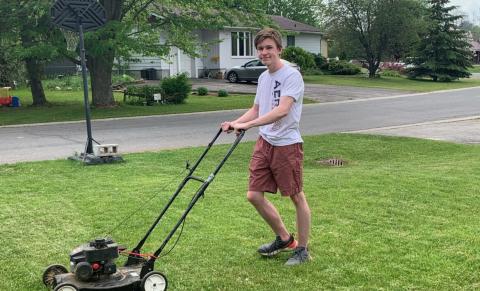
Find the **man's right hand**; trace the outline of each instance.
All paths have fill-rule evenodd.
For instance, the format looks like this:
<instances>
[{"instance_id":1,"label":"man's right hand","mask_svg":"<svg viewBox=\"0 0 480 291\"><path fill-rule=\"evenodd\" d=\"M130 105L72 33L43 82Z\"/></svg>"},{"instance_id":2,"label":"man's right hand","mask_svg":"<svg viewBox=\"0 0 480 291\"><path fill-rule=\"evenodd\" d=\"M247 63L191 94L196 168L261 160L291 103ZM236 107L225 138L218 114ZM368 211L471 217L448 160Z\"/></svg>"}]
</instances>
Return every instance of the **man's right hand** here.
<instances>
[{"instance_id":1,"label":"man's right hand","mask_svg":"<svg viewBox=\"0 0 480 291\"><path fill-rule=\"evenodd\" d=\"M232 127L233 122L227 121L226 121L221 124L222 131L229 133L231 133L233 130L233 125Z\"/></svg>"}]
</instances>

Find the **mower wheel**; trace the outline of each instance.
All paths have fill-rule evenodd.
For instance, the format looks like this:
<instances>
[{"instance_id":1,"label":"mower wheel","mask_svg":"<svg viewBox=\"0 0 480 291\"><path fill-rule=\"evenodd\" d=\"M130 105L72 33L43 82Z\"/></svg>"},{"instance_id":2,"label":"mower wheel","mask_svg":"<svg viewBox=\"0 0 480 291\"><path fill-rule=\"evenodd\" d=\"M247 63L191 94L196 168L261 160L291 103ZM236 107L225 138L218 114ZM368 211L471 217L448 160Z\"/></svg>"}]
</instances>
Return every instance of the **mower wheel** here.
<instances>
[{"instance_id":1,"label":"mower wheel","mask_svg":"<svg viewBox=\"0 0 480 291\"><path fill-rule=\"evenodd\" d=\"M63 283L55 287L54 291L78 291L77 287L74 286L74 285L67 283Z\"/></svg>"},{"instance_id":2,"label":"mower wheel","mask_svg":"<svg viewBox=\"0 0 480 291\"><path fill-rule=\"evenodd\" d=\"M42 276L42 280L46 287L50 288L54 288L56 283L55 281L55 277L56 275L68 273L68 270L62 265L57 264L53 264L53 265L48 266L45 270Z\"/></svg>"},{"instance_id":3,"label":"mower wheel","mask_svg":"<svg viewBox=\"0 0 480 291\"><path fill-rule=\"evenodd\" d=\"M148 273L142 278L141 283L141 290L146 291L162 291L167 289L168 283L166 277L162 274L158 272L154 271Z\"/></svg>"}]
</instances>

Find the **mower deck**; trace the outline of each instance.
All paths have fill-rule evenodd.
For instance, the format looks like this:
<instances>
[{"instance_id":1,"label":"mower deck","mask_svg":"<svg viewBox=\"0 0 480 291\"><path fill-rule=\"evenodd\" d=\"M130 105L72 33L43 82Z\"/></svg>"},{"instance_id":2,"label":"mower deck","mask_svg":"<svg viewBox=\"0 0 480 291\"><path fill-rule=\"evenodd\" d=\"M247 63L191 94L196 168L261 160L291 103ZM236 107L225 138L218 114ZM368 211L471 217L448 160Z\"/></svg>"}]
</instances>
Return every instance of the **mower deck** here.
<instances>
[{"instance_id":1,"label":"mower deck","mask_svg":"<svg viewBox=\"0 0 480 291\"><path fill-rule=\"evenodd\" d=\"M73 273L60 274L55 276L56 283L57 287L61 284L70 284L76 287L80 291L101 290L124 291L133 291L140 290L140 273L142 266L138 264L137 266L119 267L115 274L102 276L97 280L86 282L78 280Z\"/></svg>"}]
</instances>

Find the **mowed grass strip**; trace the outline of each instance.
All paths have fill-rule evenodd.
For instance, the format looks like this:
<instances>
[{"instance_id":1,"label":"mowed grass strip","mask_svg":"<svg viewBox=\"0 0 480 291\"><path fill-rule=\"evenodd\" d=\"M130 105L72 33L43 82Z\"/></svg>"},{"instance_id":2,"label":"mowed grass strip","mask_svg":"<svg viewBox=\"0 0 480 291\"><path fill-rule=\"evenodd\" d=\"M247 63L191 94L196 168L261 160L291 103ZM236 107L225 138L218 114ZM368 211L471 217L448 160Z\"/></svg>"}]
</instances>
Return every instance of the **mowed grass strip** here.
<instances>
[{"instance_id":1,"label":"mowed grass strip","mask_svg":"<svg viewBox=\"0 0 480 291\"><path fill-rule=\"evenodd\" d=\"M359 135L333 134L305 138L305 190L312 212L312 230L310 248L314 260L306 265L289 268L283 266L288 254L269 259L259 257L255 251L259 245L273 239L273 235L245 198L249 160L253 143L241 143L187 218L180 241L171 253L157 261L156 269L166 275L172 290L249 290L402 289L439 290L479 289L480 285L480 213L480 158L480 147L416 139ZM68 265L68 254L75 246L102 235L109 234L122 245L132 248L145 232L184 176L184 160L196 161L204 147L125 155L126 163L86 167L67 160L0 165L0 229L3 254L0 266L0 290L45 290L40 279L44 268L53 262ZM173 205L166 218L145 246L145 253L156 250L200 184L192 182ZM293 205L288 199L269 194L270 199L279 209L289 230L294 231L295 222ZM207 177L229 146L214 146L201 165L197 175ZM328 167L317 162L329 158L345 159L348 165L341 167ZM174 238L166 249L173 247Z\"/></svg>"},{"instance_id":2,"label":"mowed grass strip","mask_svg":"<svg viewBox=\"0 0 480 291\"><path fill-rule=\"evenodd\" d=\"M462 79L450 82L435 82L431 80L424 79L412 80L405 77L387 77L383 76L379 78L369 78L364 74L352 76L332 75L318 75L304 76L304 80L306 83L341 86L365 87L376 88L400 90L420 92L428 92L440 90L447 90L464 88L480 86L480 79L470 78L472 79Z\"/></svg>"}]
</instances>

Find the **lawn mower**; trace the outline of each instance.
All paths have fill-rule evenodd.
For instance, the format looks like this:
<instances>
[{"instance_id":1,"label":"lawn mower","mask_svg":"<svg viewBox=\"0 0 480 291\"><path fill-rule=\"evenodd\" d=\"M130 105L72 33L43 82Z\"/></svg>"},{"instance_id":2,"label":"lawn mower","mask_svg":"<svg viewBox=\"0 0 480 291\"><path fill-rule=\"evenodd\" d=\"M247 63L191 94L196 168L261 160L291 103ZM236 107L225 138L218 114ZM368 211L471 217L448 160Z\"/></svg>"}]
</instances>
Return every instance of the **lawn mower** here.
<instances>
[{"instance_id":1,"label":"lawn mower","mask_svg":"<svg viewBox=\"0 0 480 291\"><path fill-rule=\"evenodd\" d=\"M70 254L70 271L62 265L56 264L48 266L44 272L42 278L43 282L47 287L56 291L84 291L103 290L118 291L122 290L141 291L154 291L167 290L168 282L165 275L154 270L155 262L177 230L182 224L191 210L210 184L243 137L245 132L241 131L223 158L210 175L205 179L192 175L222 132L221 128L192 167L188 167L189 171L187 175L183 180L139 243L128 253L128 257L124 266L117 267L115 261L121 253L125 253L126 249L120 246L110 238L98 238L77 247ZM142 247L167 211L184 187L191 179L202 183L178 221L159 247L152 255L141 254Z\"/></svg>"}]
</instances>

